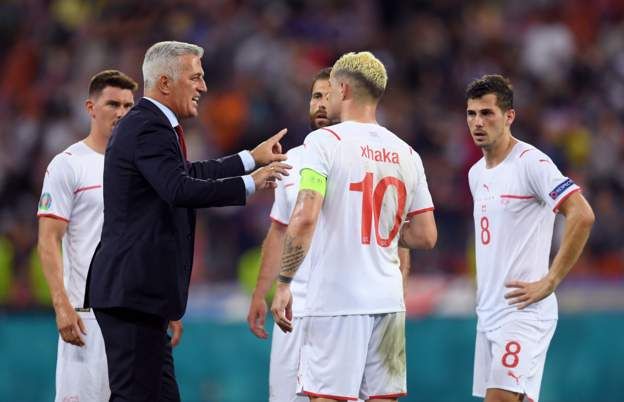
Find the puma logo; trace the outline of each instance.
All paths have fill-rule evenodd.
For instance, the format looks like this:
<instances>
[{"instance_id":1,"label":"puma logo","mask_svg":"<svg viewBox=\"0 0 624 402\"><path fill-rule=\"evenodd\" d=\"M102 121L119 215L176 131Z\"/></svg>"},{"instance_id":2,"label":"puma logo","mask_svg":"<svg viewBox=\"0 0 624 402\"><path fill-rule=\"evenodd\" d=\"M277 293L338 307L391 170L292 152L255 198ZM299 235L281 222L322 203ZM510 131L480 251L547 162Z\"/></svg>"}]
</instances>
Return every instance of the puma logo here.
<instances>
[{"instance_id":1,"label":"puma logo","mask_svg":"<svg viewBox=\"0 0 624 402\"><path fill-rule=\"evenodd\" d=\"M521 376L522 375L516 376L510 369L506 374L514 379L519 386L519 379Z\"/></svg>"}]
</instances>

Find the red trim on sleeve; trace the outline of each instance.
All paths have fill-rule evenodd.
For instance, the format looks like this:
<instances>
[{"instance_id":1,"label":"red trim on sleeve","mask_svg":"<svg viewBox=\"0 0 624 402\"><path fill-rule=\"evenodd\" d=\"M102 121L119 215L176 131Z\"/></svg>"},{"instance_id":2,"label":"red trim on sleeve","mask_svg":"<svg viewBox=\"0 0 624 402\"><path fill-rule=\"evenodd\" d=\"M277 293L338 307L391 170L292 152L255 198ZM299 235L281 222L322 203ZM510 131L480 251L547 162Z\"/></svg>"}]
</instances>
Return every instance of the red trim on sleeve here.
<instances>
[{"instance_id":1,"label":"red trim on sleeve","mask_svg":"<svg viewBox=\"0 0 624 402\"><path fill-rule=\"evenodd\" d=\"M550 161L545 159L539 159L539 163L540 162L550 163Z\"/></svg>"},{"instance_id":2,"label":"red trim on sleeve","mask_svg":"<svg viewBox=\"0 0 624 402\"><path fill-rule=\"evenodd\" d=\"M401 393L392 394L384 395L377 395L369 396L368 399L393 399L406 396L408 394L405 392Z\"/></svg>"},{"instance_id":3,"label":"red trim on sleeve","mask_svg":"<svg viewBox=\"0 0 624 402\"><path fill-rule=\"evenodd\" d=\"M275 223L283 226L288 226L288 224L280 221L280 220L277 219L271 216L270 215L270 219Z\"/></svg>"},{"instance_id":4,"label":"red trim on sleeve","mask_svg":"<svg viewBox=\"0 0 624 402\"><path fill-rule=\"evenodd\" d=\"M341 137L336 133L332 130L328 128L324 127L320 128L323 130L325 130L329 132L335 136L340 142L341 138Z\"/></svg>"},{"instance_id":5,"label":"red trim on sleeve","mask_svg":"<svg viewBox=\"0 0 624 402\"><path fill-rule=\"evenodd\" d=\"M559 209L559 207L568 197L577 192L581 191L581 189L580 187L573 190L568 193L563 197L559 200L553 209L553 212L557 213Z\"/></svg>"},{"instance_id":6,"label":"red trim on sleeve","mask_svg":"<svg viewBox=\"0 0 624 402\"><path fill-rule=\"evenodd\" d=\"M521 155L520 153L519 158L520 158L527 152L534 150L536 148L530 148L532 149L527 149L521 152Z\"/></svg>"},{"instance_id":7,"label":"red trim on sleeve","mask_svg":"<svg viewBox=\"0 0 624 402\"><path fill-rule=\"evenodd\" d=\"M53 214L45 213L41 213L43 214L37 214L38 219L39 218L43 217L50 218L58 220L61 220L66 222L69 223L69 220L60 216Z\"/></svg>"},{"instance_id":8,"label":"red trim on sleeve","mask_svg":"<svg viewBox=\"0 0 624 402\"><path fill-rule=\"evenodd\" d=\"M63 152L66 154L71 156L72 154L73 153L67 152Z\"/></svg>"},{"instance_id":9,"label":"red trim on sleeve","mask_svg":"<svg viewBox=\"0 0 624 402\"><path fill-rule=\"evenodd\" d=\"M519 199L530 199L534 198L534 196L528 195L517 195L503 194L505 195L500 195L500 198L504 198Z\"/></svg>"},{"instance_id":10,"label":"red trim on sleeve","mask_svg":"<svg viewBox=\"0 0 624 402\"><path fill-rule=\"evenodd\" d=\"M79 188L73 192L75 193L73 194L77 194L77 193L93 189L101 188L103 186L101 185L95 185L91 186Z\"/></svg>"},{"instance_id":11,"label":"red trim on sleeve","mask_svg":"<svg viewBox=\"0 0 624 402\"><path fill-rule=\"evenodd\" d=\"M288 183L284 185L284 189L285 188L295 185L295 184L293 181L292 183Z\"/></svg>"},{"instance_id":12,"label":"red trim on sleeve","mask_svg":"<svg viewBox=\"0 0 624 402\"><path fill-rule=\"evenodd\" d=\"M320 398L324 398L338 400L352 400L357 401L358 399L357 397L353 397L339 396L323 394L318 394L302 390L302 393L309 396Z\"/></svg>"},{"instance_id":13,"label":"red trim on sleeve","mask_svg":"<svg viewBox=\"0 0 624 402\"><path fill-rule=\"evenodd\" d=\"M416 215L429 211L433 211L434 209L434 207L428 207L430 208L426 208L409 212L408 211L407 218L413 217L412 216Z\"/></svg>"}]
</instances>

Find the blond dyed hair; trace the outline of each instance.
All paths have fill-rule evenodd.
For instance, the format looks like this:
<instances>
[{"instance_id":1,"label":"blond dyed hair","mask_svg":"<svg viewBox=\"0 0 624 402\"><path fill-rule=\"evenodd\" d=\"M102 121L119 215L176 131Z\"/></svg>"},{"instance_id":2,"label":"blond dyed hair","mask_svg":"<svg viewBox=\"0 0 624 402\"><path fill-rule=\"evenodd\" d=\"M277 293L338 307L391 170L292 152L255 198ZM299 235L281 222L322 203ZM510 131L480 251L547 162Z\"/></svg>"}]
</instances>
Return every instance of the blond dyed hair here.
<instances>
[{"instance_id":1,"label":"blond dyed hair","mask_svg":"<svg viewBox=\"0 0 624 402\"><path fill-rule=\"evenodd\" d=\"M335 63L332 68L330 78L341 76L346 76L354 80L360 86L364 93L376 100L380 99L384 92L387 84L387 73L384 64L370 52L366 51L362 52L352 52L342 55Z\"/></svg>"}]
</instances>

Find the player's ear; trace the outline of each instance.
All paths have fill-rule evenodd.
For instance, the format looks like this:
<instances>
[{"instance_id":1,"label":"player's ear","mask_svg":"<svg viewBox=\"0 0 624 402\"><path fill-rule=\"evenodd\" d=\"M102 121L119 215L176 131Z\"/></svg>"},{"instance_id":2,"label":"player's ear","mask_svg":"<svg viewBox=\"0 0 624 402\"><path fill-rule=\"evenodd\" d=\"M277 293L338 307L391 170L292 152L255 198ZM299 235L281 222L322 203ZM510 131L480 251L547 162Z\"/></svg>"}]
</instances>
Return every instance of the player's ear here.
<instances>
[{"instance_id":1,"label":"player's ear","mask_svg":"<svg viewBox=\"0 0 624 402\"><path fill-rule=\"evenodd\" d=\"M88 98L85 102L85 107L90 117L95 117L94 108L95 102L90 98Z\"/></svg>"},{"instance_id":2,"label":"player's ear","mask_svg":"<svg viewBox=\"0 0 624 402\"><path fill-rule=\"evenodd\" d=\"M341 81L340 84L340 88L341 100L345 100L347 96L352 90L352 89L346 81Z\"/></svg>"},{"instance_id":3,"label":"player's ear","mask_svg":"<svg viewBox=\"0 0 624 402\"><path fill-rule=\"evenodd\" d=\"M511 126L513 122L515 119L515 111L514 109L510 109L505 112L505 122L507 126Z\"/></svg>"}]
</instances>

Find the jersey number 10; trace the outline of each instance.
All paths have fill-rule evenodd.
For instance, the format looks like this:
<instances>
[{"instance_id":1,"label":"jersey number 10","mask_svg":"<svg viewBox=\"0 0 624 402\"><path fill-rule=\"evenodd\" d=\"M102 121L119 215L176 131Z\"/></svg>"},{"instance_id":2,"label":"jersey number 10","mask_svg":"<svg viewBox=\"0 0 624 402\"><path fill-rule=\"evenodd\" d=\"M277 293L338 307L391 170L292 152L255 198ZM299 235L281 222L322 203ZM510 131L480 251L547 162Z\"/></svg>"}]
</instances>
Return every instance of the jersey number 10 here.
<instances>
[{"instance_id":1,"label":"jersey number 10","mask_svg":"<svg viewBox=\"0 0 624 402\"><path fill-rule=\"evenodd\" d=\"M351 191L362 192L362 209L361 244L370 244L371 240L372 222L374 217L375 236L377 244L382 247L388 247L399 232L400 226L402 222L402 214L405 208L406 198L406 188L404 183L400 179L391 176L383 177L374 187L373 184L374 177L372 172L367 172L363 180L359 182L350 183L349 190ZM394 216L394 224L389 233L387 238L383 238L379 232L379 223L384 196L389 186L395 187L398 197L398 207Z\"/></svg>"}]
</instances>

